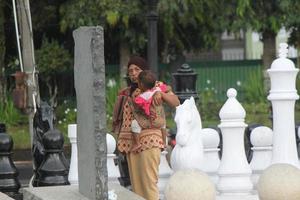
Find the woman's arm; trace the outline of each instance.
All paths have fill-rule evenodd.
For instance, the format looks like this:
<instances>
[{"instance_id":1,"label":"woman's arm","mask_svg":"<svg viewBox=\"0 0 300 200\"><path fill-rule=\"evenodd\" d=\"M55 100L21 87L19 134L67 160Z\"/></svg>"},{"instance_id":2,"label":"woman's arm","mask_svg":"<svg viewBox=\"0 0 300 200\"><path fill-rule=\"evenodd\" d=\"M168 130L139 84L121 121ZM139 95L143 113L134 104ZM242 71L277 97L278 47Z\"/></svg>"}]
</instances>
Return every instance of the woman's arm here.
<instances>
[{"instance_id":1,"label":"woman's arm","mask_svg":"<svg viewBox=\"0 0 300 200\"><path fill-rule=\"evenodd\" d=\"M167 103L169 106L174 107L178 106L180 103L180 102L177 96L171 92L172 93L167 93L159 92L160 91L156 92L153 96L153 102L155 105L159 105L162 104L163 101Z\"/></svg>"}]
</instances>

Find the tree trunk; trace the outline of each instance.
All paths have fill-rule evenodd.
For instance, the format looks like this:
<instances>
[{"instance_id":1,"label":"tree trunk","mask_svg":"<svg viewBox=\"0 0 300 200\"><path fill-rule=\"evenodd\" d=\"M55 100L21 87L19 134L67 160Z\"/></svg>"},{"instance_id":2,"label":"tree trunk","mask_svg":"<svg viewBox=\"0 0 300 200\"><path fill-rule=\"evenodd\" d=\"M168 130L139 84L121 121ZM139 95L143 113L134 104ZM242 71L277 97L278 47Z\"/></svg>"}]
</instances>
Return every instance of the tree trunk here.
<instances>
[{"instance_id":1,"label":"tree trunk","mask_svg":"<svg viewBox=\"0 0 300 200\"><path fill-rule=\"evenodd\" d=\"M26 110L28 114L29 122L29 131L31 138L31 143L33 136L33 128L34 106L34 102L39 103L39 98L38 83L37 78L34 72L35 65L34 54L34 48L32 40L32 31L30 26L31 20L31 16L29 8L29 0L17 0L17 4L18 22L19 25L21 38L22 54L24 68L24 72L26 73L28 78L27 81L27 86L28 90L27 97L28 97L27 102L27 108Z\"/></svg>"},{"instance_id":2,"label":"tree trunk","mask_svg":"<svg viewBox=\"0 0 300 200\"><path fill-rule=\"evenodd\" d=\"M127 42L121 42L120 45L120 84L121 88L122 88L128 85L127 84L126 78L127 76L127 65L130 55L130 51L129 46Z\"/></svg>"},{"instance_id":3,"label":"tree trunk","mask_svg":"<svg viewBox=\"0 0 300 200\"><path fill-rule=\"evenodd\" d=\"M269 69L272 63L276 57L276 33L269 31L265 31L263 34L263 40L262 38L263 44L263 59L262 57L263 65L264 83L264 88L267 93L270 89L270 80L266 70Z\"/></svg>"},{"instance_id":4,"label":"tree trunk","mask_svg":"<svg viewBox=\"0 0 300 200\"><path fill-rule=\"evenodd\" d=\"M0 102L6 104L6 84L5 69L5 65L4 61L6 49L5 46L5 40L4 23L5 19L4 12L4 0L0 0Z\"/></svg>"},{"instance_id":5,"label":"tree trunk","mask_svg":"<svg viewBox=\"0 0 300 200\"><path fill-rule=\"evenodd\" d=\"M48 88L48 89L50 100L49 100L51 108L52 107L56 107L57 103L57 97L56 99L58 92L58 88L56 79L54 77L53 82L54 88L53 88L51 83L51 79L49 76L45 81Z\"/></svg>"}]
</instances>

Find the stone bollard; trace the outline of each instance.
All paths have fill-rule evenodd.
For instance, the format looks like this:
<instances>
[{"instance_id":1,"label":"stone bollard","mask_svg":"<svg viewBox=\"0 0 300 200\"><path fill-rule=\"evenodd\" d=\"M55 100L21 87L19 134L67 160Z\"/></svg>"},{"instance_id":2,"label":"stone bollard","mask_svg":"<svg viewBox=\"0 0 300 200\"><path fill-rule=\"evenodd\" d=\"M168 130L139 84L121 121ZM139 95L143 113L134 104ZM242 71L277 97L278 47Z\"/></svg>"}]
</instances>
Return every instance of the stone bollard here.
<instances>
[{"instance_id":1,"label":"stone bollard","mask_svg":"<svg viewBox=\"0 0 300 200\"><path fill-rule=\"evenodd\" d=\"M223 149L221 161L218 171L219 179L217 186L217 188L221 195L228 195L235 194L246 195L250 195L253 188L253 185L251 181L251 174L252 172L250 166L247 161L245 153L244 144L244 131L247 124L243 123L246 115L244 108L241 105L236 98L237 93L235 89L231 88L227 92L228 99L223 106L220 111L219 115L221 120L221 124L219 126L222 132L223 142Z\"/></svg>"},{"instance_id":2,"label":"stone bollard","mask_svg":"<svg viewBox=\"0 0 300 200\"><path fill-rule=\"evenodd\" d=\"M166 157L168 153L165 149L164 151L161 152L160 162L159 169L159 177L157 185L158 185L159 191L160 199L164 199L164 194L163 194L167 183L170 177L173 173L173 171L170 167Z\"/></svg>"},{"instance_id":3,"label":"stone bollard","mask_svg":"<svg viewBox=\"0 0 300 200\"><path fill-rule=\"evenodd\" d=\"M295 118L294 113L295 101L300 98L297 93L296 86L296 77L299 70L295 66L293 62L287 58L288 48L287 50L288 45L285 43L281 43L279 51L279 58L273 61L271 68L267 71L270 76L271 82L271 88L270 93L268 97L272 104L273 116L273 130L274 134L273 143L273 152L272 163L285 163L293 165L298 168L300 167L297 153L295 133Z\"/></svg>"},{"instance_id":4,"label":"stone bollard","mask_svg":"<svg viewBox=\"0 0 300 200\"><path fill-rule=\"evenodd\" d=\"M199 170L193 169L189 170L180 170L175 172L171 177L168 182L166 186L165 193L165 200L215 200L216 198L216 192L215 187L213 183L207 175L203 172Z\"/></svg>"},{"instance_id":5,"label":"stone bollard","mask_svg":"<svg viewBox=\"0 0 300 200\"><path fill-rule=\"evenodd\" d=\"M68 176L68 179L71 185L78 185L78 160L77 141L77 125L75 124L69 124L68 127L68 135L71 145L71 153L70 168Z\"/></svg>"},{"instance_id":6,"label":"stone bollard","mask_svg":"<svg viewBox=\"0 0 300 200\"><path fill-rule=\"evenodd\" d=\"M108 180L109 182L113 182L119 184L120 184L118 179L120 176L119 168L116 165L114 160L117 158L116 154L114 154L116 147L116 141L112 135L108 134L106 135L107 151L107 164L108 176Z\"/></svg>"},{"instance_id":7,"label":"stone bollard","mask_svg":"<svg viewBox=\"0 0 300 200\"><path fill-rule=\"evenodd\" d=\"M69 185L68 176L68 167L63 153L63 149L64 139L62 135L57 129L52 129L54 130L50 130L44 134L43 139L43 143L45 147L45 157L39 169L38 170L39 178L37 181L37 186L52 186L65 185Z\"/></svg>"},{"instance_id":8,"label":"stone bollard","mask_svg":"<svg viewBox=\"0 0 300 200\"><path fill-rule=\"evenodd\" d=\"M220 160L219 155L220 148L218 148L220 141L219 133L214 129L210 128L205 128L201 130L202 137L204 149L204 159L202 167L202 170L208 174L212 181L213 181L216 185L218 181L218 177L217 172L220 164Z\"/></svg>"},{"instance_id":9,"label":"stone bollard","mask_svg":"<svg viewBox=\"0 0 300 200\"><path fill-rule=\"evenodd\" d=\"M294 166L289 164L283 163L279 164L274 164L269 167L265 170L263 172L259 179L257 186L258 194L260 200L300 200L300 170Z\"/></svg>"},{"instance_id":10,"label":"stone bollard","mask_svg":"<svg viewBox=\"0 0 300 200\"><path fill-rule=\"evenodd\" d=\"M272 147L273 131L269 128L264 126L260 126L260 127L255 128L251 133L250 137L251 143L254 146L251 148L253 152L253 156L251 161L250 164L253 174L252 175L252 181L255 188L259 177L261 174L263 170L270 166L272 158Z\"/></svg>"},{"instance_id":11,"label":"stone bollard","mask_svg":"<svg viewBox=\"0 0 300 200\"><path fill-rule=\"evenodd\" d=\"M18 191L21 185L18 179L18 172L16 167L13 162L11 157L12 153L13 143L11 136L6 133L6 129L5 124L0 123L0 128L0 192L2 192L15 199L22 199L22 196Z\"/></svg>"}]
</instances>

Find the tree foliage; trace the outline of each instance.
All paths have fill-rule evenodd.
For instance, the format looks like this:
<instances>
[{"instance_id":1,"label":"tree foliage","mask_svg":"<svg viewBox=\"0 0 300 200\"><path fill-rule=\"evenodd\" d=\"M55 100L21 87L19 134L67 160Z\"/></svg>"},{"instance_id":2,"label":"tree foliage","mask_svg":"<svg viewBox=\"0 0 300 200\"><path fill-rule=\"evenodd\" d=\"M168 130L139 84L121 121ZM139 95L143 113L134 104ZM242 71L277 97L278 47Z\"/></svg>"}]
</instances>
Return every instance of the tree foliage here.
<instances>
[{"instance_id":1,"label":"tree foliage","mask_svg":"<svg viewBox=\"0 0 300 200\"><path fill-rule=\"evenodd\" d=\"M181 52L184 50L197 50L207 48L212 48L216 46L218 35L221 31L218 21L213 20L217 17L221 8L218 5L218 1L214 0L210 1L184 0L160 0L158 3L158 11L159 17L158 21L159 49L159 56L164 52ZM147 40L146 22L147 8L146 1L136 0L103 0L99 1L77 0L67 1L61 9L62 18L61 23L61 30L64 31L69 28L73 29L80 26L93 25L99 25L103 26L107 37L120 42L127 42L133 53L145 49Z\"/></svg>"},{"instance_id":2,"label":"tree foliage","mask_svg":"<svg viewBox=\"0 0 300 200\"><path fill-rule=\"evenodd\" d=\"M50 105L55 106L57 102L56 101L56 97L58 93L57 77L56 76L57 74L65 71L71 67L71 57L68 51L61 46L56 40L49 41L45 38L44 37L42 45L40 49L36 51L36 56L38 69L40 73L40 77L46 84L47 85L50 98Z\"/></svg>"},{"instance_id":3,"label":"tree foliage","mask_svg":"<svg viewBox=\"0 0 300 200\"><path fill-rule=\"evenodd\" d=\"M220 15L223 21L222 25L223 25L222 29L225 29L233 31L240 31L240 29L251 29L259 33L270 32L277 33L282 27L283 22L285 15L282 9L279 5L279 1L275 0L270 1L262 0L223 0L219 2L223 9Z\"/></svg>"},{"instance_id":4,"label":"tree foliage","mask_svg":"<svg viewBox=\"0 0 300 200\"><path fill-rule=\"evenodd\" d=\"M71 57L68 51L61 46L56 40L49 41L48 39L44 38L40 49L36 51L36 56L38 69L41 74L47 76L49 76L57 74L57 73L66 71L67 69L71 67Z\"/></svg>"},{"instance_id":5,"label":"tree foliage","mask_svg":"<svg viewBox=\"0 0 300 200\"><path fill-rule=\"evenodd\" d=\"M280 0L280 5L285 14L284 22L284 26L291 32L289 40L289 44L295 45L295 46L299 51L300 47L300 18L299 16L300 4L299 0L282 0L281 2Z\"/></svg>"},{"instance_id":6,"label":"tree foliage","mask_svg":"<svg viewBox=\"0 0 300 200\"><path fill-rule=\"evenodd\" d=\"M141 1L137 0L99 0L95 1L83 0L73 0L71 1L66 1L60 9L60 13L62 17L60 23L61 27L61 31L65 31L68 29L75 29L81 26L93 26L100 25L104 28L107 39L113 40L118 42L127 41L132 49L132 51L137 51L145 46L146 42L145 33L146 27L145 25L144 10L142 9L144 6Z\"/></svg>"},{"instance_id":7,"label":"tree foliage","mask_svg":"<svg viewBox=\"0 0 300 200\"><path fill-rule=\"evenodd\" d=\"M279 30L282 28L285 16L285 13L279 5L279 1L275 0L270 1L262 0L223 0L222 3L225 9L222 16L225 22L224 24L227 29L233 31L240 31L241 29L245 31L250 29L250 30L258 32L260 34L261 38L260 38L263 43L263 57L262 57L264 69L269 67L276 56L276 36ZM266 81L266 89L268 88L268 84Z\"/></svg>"},{"instance_id":8,"label":"tree foliage","mask_svg":"<svg viewBox=\"0 0 300 200\"><path fill-rule=\"evenodd\" d=\"M165 51L169 49L170 52L174 51L181 52L185 50L189 51L192 50L211 49L216 47L218 43L218 38L222 31L220 25L220 21L217 20L219 11L221 11L221 7L218 5L218 1L213 0L209 1L187 0L179 0L175 1L171 0L160 0L158 7L160 20L159 25L163 41L161 41L164 45L164 49Z\"/></svg>"}]
</instances>

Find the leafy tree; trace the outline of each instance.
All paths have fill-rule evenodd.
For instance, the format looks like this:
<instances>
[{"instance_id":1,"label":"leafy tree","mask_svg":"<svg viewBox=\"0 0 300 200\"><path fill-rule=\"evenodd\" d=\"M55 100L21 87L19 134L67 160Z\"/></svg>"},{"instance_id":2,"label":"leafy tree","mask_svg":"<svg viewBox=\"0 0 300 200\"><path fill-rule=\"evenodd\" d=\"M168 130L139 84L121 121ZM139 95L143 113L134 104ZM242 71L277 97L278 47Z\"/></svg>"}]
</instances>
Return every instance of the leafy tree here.
<instances>
[{"instance_id":1,"label":"leafy tree","mask_svg":"<svg viewBox=\"0 0 300 200\"><path fill-rule=\"evenodd\" d=\"M279 2L282 9L283 9L286 14L284 20L284 25L287 30L291 32L290 35L288 42L290 44L295 46L298 51L298 57L297 55L298 62L297 62L299 66L300 60L300 18L299 16L300 4L298 0L283 0Z\"/></svg>"},{"instance_id":2,"label":"leafy tree","mask_svg":"<svg viewBox=\"0 0 300 200\"><path fill-rule=\"evenodd\" d=\"M140 0L103 0L99 1L79 0L72 1L66 1L60 10L62 17L60 22L62 31L66 31L68 29L74 29L80 26L90 26L101 25L104 29L105 33L105 58L112 57L106 53L113 52L120 55L120 59L121 77L125 76L126 66L127 60L131 53L140 52L144 47L146 43L145 33L144 12L140 9L145 7ZM116 47L118 51L110 51ZM120 60L117 56L115 60Z\"/></svg>"},{"instance_id":3,"label":"leafy tree","mask_svg":"<svg viewBox=\"0 0 300 200\"><path fill-rule=\"evenodd\" d=\"M136 0L105 0L93 2L86 0L76 0L72 1L67 1L61 9L62 18L61 23L62 32L68 28L73 29L80 26L89 25L103 25L105 32L105 41L106 49L111 47L107 45L113 44L119 48L121 67L121 72L125 73L126 66L126 62L130 53L144 52L147 40L146 31L146 16L147 10L146 1ZM218 1L214 0L210 1L184 0L160 0L158 3L158 9L159 17L158 26L159 54L163 59L170 55L182 54L183 50L200 50L206 48L216 47L218 35L221 31L218 25L219 21L213 21L221 9L218 5Z\"/></svg>"},{"instance_id":4,"label":"leafy tree","mask_svg":"<svg viewBox=\"0 0 300 200\"><path fill-rule=\"evenodd\" d=\"M264 78L264 86L266 91L270 90L269 89L269 80L265 71L268 67L269 68L276 56L276 36L279 30L282 28L284 20L286 14L279 5L278 1L274 0L270 1L264 0L223 0L221 4L223 4L224 12L221 13L222 17L225 21L224 28L227 27L227 29L234 32L238 32L242 29L245 31L249 29L256 32L260 33L263 44L263 54L262 58L263 62Z\"/></svg>"},{"instance_id":5,"label":"leafy tree","mask_svg":"<svg viewBox=\"0 0 300 200\"><path fill-rule=\"evenodd\" d=\"M58 93L57 78L56 74L66 71L71 65L71 57L68 51L61 46L59 45L58 41L53 40L49 41L45 38L44 37L42 45L40 49L36 51L37 64L40 75L41 80L45 81L46 85L47 85L50 98L50 102L51 106L56 106L57 101L56 100L57 95Z\"/></svg>"},{"instance_id":6,"label":"leafy tree","mask_svg":"<svg viewBox=\"0 0 300 200\"><path fill-rule=\"evenodd\" d=\"M216 20L222 8L219 6L218 1L213 0L209 1L185 0L181 1L165 0L160 0L158 6L160 20L159 23L160 35L161 40L159 41L161 49L161 57L166 60L164 57L171 55L179 55L183 53L183 51L192 51L196 52L207 49L213 49L219 46L219 37L222 31L219 20Z\"/></svg>"},{"instance_id":7,"label":"leafy tree","mask_svg":"<svg viewBox=\"0 0 300 200\"><path fill-rule=\"evenodd\" d=\"M35 47L39 49L42 44L44 36L45 37L49 39L53 39L57 40L60 44L64 44L69 41L67 40L69 36L65 34L60 31L60 27L59 25L60 19L59 12L60 6L67 0L53 0L49 1L31 0L31 12L35 43Z\"/></svg>"},{"instance_id":8,"label":"leafy tree","mask_svg":"<svg viewBox=\"0 0 300 200\"><path fill-rule=\"evenodd\" d=\"M226 0L222 3L229 4L226 8L234 8L231 10L232 14L227 13L228 15L224 17L228 21L227 26L234 30L243 29L245 30L250 29L257 32L261 34L261 40L263 43L263 65L265 69L270 67L271 63L275 59L276 55L276 36L278 32L282 27L285 14L281 8L276 0L269 1L263 0L240 0L236 1Z\"/></svg>"}]
</instances>

